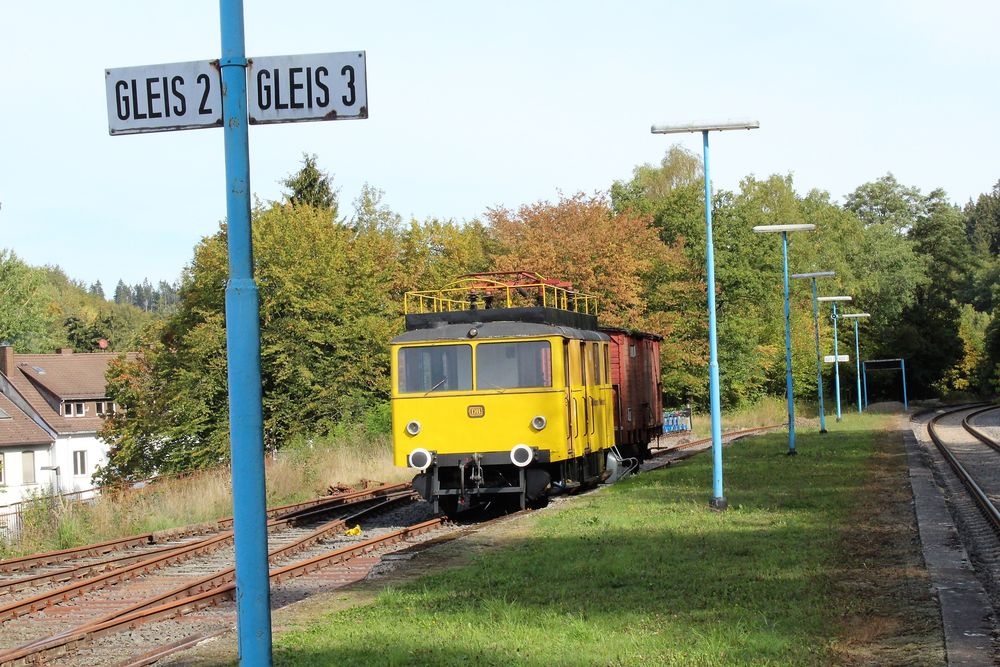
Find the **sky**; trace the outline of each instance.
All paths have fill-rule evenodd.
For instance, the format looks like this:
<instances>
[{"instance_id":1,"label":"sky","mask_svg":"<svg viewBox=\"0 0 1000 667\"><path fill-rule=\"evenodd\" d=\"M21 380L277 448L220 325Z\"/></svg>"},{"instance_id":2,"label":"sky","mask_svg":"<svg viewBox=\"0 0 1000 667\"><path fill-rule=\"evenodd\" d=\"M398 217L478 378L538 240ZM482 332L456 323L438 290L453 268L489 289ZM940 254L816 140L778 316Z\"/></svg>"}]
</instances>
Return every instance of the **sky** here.
<instances>
[{"instance_id":1,"label":"sky","mask_svg":"<svg viewBox=\"0 0 1000 667\"><path fill-rule=\"evenodd\" d=\"M845 0L837 3L796 0L602 2L583 0L480 2L449 0L355 2L244 0L247 57L366 51L368 119L250 126L250 190L262 201L281 199L281 180L301 167L303 153L312 154L338 187L342 213L349 213L365 182L384 192L384 203L405 218L468 221L499 205L510 209L566 195L606 191L615 180L628 180L637 165L659 162L673 142L701 155L701 135L651 135L650 124L733 119L758 119L760 129L711 134L710 167L714 188L736 190L742 177L791 174L800 194L818 187L838 202L860 185L892 172L901 183L927 192L940 186L960 206L1000 181L1000 133L997 129L1000 4L992 0ZM99 280L110 298L119 279L129 284L178 280L201 238L213 234L226 215L223 133L217 128L110 137L104 78L105 69L215 59L220 56L219 4L206 1L0 2L0 245L31 265L60 265L70 278L89 284Z\"/></svg>"}]
</instances>

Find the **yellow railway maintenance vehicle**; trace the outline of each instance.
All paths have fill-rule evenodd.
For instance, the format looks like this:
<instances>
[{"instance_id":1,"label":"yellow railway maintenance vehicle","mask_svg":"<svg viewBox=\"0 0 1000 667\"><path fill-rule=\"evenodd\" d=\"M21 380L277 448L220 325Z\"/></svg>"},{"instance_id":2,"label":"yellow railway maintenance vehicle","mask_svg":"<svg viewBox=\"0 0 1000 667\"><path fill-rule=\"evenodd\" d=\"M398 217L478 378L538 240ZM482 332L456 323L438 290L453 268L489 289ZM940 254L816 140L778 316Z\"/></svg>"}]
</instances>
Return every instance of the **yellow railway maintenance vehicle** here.
<instances>
[{"instance_id":1,"label":"yellow railway maintenance vehicle","mask_svg":"<svg viewBox=\"0 0 1000 667\"><path fill-rule=\"evenodd\" d=\"M598 330L595 298L571 290L569 284L522 272L468 275L440 290L406 294L406 332L392 340L392 426L395 465L418 470L412 485L439 510L451 514L488 502L503 501L522 507L545 500L548 493L570 491L606 478L609 468L617 468L623 460L616 443L630 456L643 454L650 438L660 431L658 336ZM616 376L626 382L629 376L650 378L624 391ZM621 402L623 394L639 402L625 411Z\"/></svg>"}]
</instances>

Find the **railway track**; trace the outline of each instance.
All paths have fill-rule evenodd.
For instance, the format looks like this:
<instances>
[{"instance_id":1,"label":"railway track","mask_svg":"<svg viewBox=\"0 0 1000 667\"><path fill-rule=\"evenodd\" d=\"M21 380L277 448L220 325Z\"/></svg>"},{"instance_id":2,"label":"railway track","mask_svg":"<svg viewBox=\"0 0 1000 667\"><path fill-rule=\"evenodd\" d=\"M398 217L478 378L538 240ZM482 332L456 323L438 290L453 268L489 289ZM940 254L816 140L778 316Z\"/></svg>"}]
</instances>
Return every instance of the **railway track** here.
<instances>
[{"instance_id":1,"label":"railway track","mask_svg":"<svg viewBox=\"0 0 1000 667\"><path fill-rule=\"evenodd\" d=\"M667 466L691 456L710 447L712 443L712 437L706 437L666 447L653 448L652 455L642 464L641 469L645 471L653 470ZM725 444L741 438L764 433L779 428L785 428L785 424L770 425L726 432L722 434L722 442Z\"/></svg>"},{"instance_id":2,"label":"railway track","mask_svg":"<svg viewBox=\"0 0 1000 667\"><path fill-rule=\"evenodd\" d=\"M235 593L231 530L217 530L214 534L163 544L140 540L123 541L111 549L105 545L36 556L34 570L27 571L30 559L19 559L7 576L6 593L0 596L0 665L39 664L55 660L64 665L143 664L205 637L230 630L235 623L235 606L229 603ZM269 522L269 557L273 599L278 607L310 593L296 589L293 578L309 573L312 588L337 586L364 576L378 558L371 554L441 527L441 518L413 522L406 515L405 505L413 505L414 493L407 485L384 487L276 510ZM345 530L362 522L367 526L362 535L345 535ZM143 654L122 661L139 650ZM36 593L36 585L46 589Z\"/></svg>"},{"instance_id":3,"label":"railway track","mask_svg":"<svg viewBox=\"0 0 1000 667\"><path fill-rule=\"evenodd\" d=\"M985 415L1000 416L1000 406L974 406L946 412L931 418L927 425L928 435L956 475L995 533L1000 536L1000 444L987 429L975 426L972 422Z\"/></svg>"}]
</instances>

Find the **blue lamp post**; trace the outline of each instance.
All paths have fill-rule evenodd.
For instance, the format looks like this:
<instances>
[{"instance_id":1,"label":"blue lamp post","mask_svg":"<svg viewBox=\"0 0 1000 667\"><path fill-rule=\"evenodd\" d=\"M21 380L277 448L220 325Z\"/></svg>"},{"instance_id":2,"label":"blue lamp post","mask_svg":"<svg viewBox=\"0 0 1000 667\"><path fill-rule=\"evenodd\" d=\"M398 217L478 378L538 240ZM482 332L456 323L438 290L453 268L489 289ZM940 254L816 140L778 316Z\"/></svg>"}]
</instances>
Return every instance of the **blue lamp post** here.
<instances>
[{"instance_id":1,"label":"blue lamp post","mask_svg":"<svg viewBox=\"0 0 1000 667\"><path fill-rule=\"evenodd\" d=\"M783 263L784 326L785 342L786 384L787 409L788 413L788 440L789 446L788 455L795 455L795 426L793 384L790 324L789 276L788 267L788 233L795 231L810 231L815 229L815 224L785 224L783 225L764 225L752 227L755 233L781 233L782 241Z\"/></svg>"},{"instance_id":2,"label":"blue lamp post","mask_svg":"<svg viewBox=\"0 0 1000 667\"><path fill-rule=\"evenodd\" d=\"M833 277L836 273L832 271L821 271L807 273L793 274L789 277L796 279L811 278L811 285L815 343L817 378L818 407L820 423L820 433L824 435L827 431L825 424L825 416L822 374L822 361L820 347L818 309L816 279L822 277Z\"/></svg>"},{"instance_id":3,"label":"blue lamp post","mask_svg":"<svg viewBox=\"0 0 1000 667\"><path fill-rule=\"evenodd\" d=\"M842 418L840 396L839 365L840 358L838 344L838 325L837 302L849 302L853 298L849 296L827 296L825 297L818 297L818 302L832 302L832 316L834 339L834 353L832 361L835 365L835 383L836 405L836 421L840 422Z\"/></svg>"},{"instance_id":4,"label":"blue lamp post","mask_svg":"<svg viewBox=\"0 0 1000 667\"><path fill-rule=\"evenodd\" d=\"M869 313L854 313L850 314L842 314L840 319L851 319L853 322L855 343L856 361L857 401L858 413L862 414L862 395L859 344L858 323L859 319L871 317Z\"/></svg>"},{"instance_id":5,"label":"blue lamp post","mask_svg":"<svg viewBox=\"0 0 1000 667\"><path fill-rule=\"evenodd\" d=\"M725 510L728 504L723 494L722 467L721 418L717 346L714 265L710 171L709 166L709 132L742 129L747 130L759 128L759 121L753 120L721 123L693 123L678 125L653 125L650 130L654 134L667 134L701 132L703 139L704 183L705 199L707 287L709 330L709 388L710 394L713 461L713 496L710 502L712 509Z\"/></svg>"}]
</instances>

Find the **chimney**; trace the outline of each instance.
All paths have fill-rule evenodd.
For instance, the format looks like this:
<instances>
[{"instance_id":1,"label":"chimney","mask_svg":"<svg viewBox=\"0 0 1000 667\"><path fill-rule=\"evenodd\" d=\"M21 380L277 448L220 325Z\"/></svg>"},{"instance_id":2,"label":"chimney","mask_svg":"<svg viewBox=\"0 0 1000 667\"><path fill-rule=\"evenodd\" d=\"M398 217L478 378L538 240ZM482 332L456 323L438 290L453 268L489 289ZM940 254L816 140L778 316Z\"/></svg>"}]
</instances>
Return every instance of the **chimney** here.
<instances>
[{"instance_id":1,"label":"chimney","mask_svg":"<svg viewBox=\"0 0 1000 667\"><path fill-rule=\"evenodd\" d=\"M9 377L10 373L14 367L14 353L12 345L9 342L5 341L0 344L0 374Z\"/></svg>"}]
</instances>

